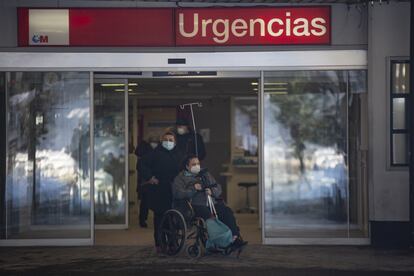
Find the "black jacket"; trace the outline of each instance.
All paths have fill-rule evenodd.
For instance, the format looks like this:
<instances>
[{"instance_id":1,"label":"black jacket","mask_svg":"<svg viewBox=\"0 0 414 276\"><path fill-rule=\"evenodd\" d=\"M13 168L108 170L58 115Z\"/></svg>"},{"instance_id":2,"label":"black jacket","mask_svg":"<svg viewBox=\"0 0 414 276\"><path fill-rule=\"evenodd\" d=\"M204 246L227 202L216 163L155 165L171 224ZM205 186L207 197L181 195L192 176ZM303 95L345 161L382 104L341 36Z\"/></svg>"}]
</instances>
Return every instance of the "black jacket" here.
<instances>
[{"instance_id":1,"label":"black jacket","mask_svg":"<svg viewBox=\"0 0 414 276\"><path fill-rule=\"evenodd\" d=\"M137 147L135 151L135 154L137 157L136 169L138 173L137 185L137 189L136 190L140 197L140 195L143 190L144 183L142 175L142 160L144 156L151 154L154 150L150 145L149 143L143 140Z\"/></svg>"},{"instance_id":2,"label":"black jacket","mask_svg":"<svg viewBox=\"0 0 414 276\"><path fill-rule=\"evenodd\" d=\"M191 131L187 133L182 135L176 134L177 140L177 147L185 156L190 155L194 155L196 154L195 145L195 140L194 133L195 132ZM205 158L206 154L204 142L201 135L197 133L196 135L197 139L197 143L198 155L199 160L203 160Z\"/></svg>"},{"instance_id":3,"label":"black jacket","mask_svg":"<svg viewBox=\"0 0 414 276\"><path fill-rule=\"evenodd\" d=\"M170 151L169 151L160 145L150 154L143 156L141 171L143 180L148 181L153 176L159 180L159 185L148 184L148 207L157 213L162 213L171 208L172 200L172 183L174 179L179 173L182 167L182 163L184 158L183 154L176 147Z\"/></svg>"}]
</instances>

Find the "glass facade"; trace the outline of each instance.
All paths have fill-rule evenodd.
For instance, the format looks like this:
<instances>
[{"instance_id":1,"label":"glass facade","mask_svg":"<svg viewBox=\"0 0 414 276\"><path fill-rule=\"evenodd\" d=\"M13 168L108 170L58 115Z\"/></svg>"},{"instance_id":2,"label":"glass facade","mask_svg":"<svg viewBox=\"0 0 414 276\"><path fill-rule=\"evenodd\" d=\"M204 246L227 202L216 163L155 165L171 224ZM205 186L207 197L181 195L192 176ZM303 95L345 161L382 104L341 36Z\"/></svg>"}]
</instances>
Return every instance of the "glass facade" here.
<instances>
[{"instance_id":1,"label":"glass facade","mask_svg":"<svg viewBox=\"0 0 414 276\"><path fill-rule=\"evenodd\" d=\"M125 125L125 89L127 84L125 80L103 80L95 80L94 89L94 131L95 147L95 223L103 225L122 225L126 224L126 179L125 177L126 155L125 136L126 138Z\"/></svg>"},{"instance_id":2,"label":"glass facade","mask_svg":"<svg viewBox=\"0 0 414 276\"><path fill-rule=\"evenodd\" d=\"M127 225L127 190L126 167L127 146L126 111L128 84L127 80L96 78L94 82L93 101L93 119L91 109L90 72L12 72L0 74L0 102L3 112L1 117L6 130L0 137L6 146L0 154L5 182L0 185L1 220L0 239L30 239L91 238L91 185L94 185L94 224L99 225ZM242 167L252 167L263 166L263 197L264 233L266 238L352 238L367 237L367 198L365 170L361 164L366 164L366 153L360 147L362 113L366 91L366 70L332 71L288 71L264 72L264 83L263 100L259 106L257 96L234 98L233 107L235 113L233 125L235 147L231 157L232 164ZM396 108L395 125L404 124L405 117L399 115L400 109ZM91 162L91 118L93 122L94 158ZM258 160L258 150L262 141L264 149L263 163ZM258 112L263 112L263 128L260 133ZM260 84L254 82L254 92L259 93Z\"/></svg>"},{"instance_id":3,"label":"glass facade","mask_svg":"<svg viewBox=\"0 0 414 276\"><path fill-rule=\"evenodd\" d=\"M232 164L238 166L253 166L257 167L258 161L258 101L256 96L254 97L236 97L233 101L233 107L234 111L233 122L234 127L232 157Z\"/></svg>"},{"instance_id":4,"label":"glass facade","mask_svg":"<svg viewBox=\"0 0 414 276\"><path fill-rule=\"evenodd\" d=\"M362 215L358 209L359 203L354 201L354 206L350 206L350 199L362 192L356 189L350 190L350 183L358 187L357 169L350 170L350 162L357 162L358 149L355 149L359 134L355 130L352 134L355 139L351 140L348 124L353 123L358 130L359 126L358 107L358 99L366 90L365 71L279 71L265 73L264 84L264 192L265 208L264 213L266 237L288 238L292 237L307 238L344 238L364 232L365 226L358 217ZM351 108L355 108L355 113L349 114ZM351 221L351 211L354 216Z\"/></svg>"},{"instance_id":5,"label":"glass facade","mask_svg":"<svg viewBox=\"0 0 414 276\"><path fill-rule=\"evenodd\" d=\"M6 127L6 141L7 155L5 195L4 206L5 219L1 226L4 239L91 238L90 169L90 102L89 73L67 72L8 72L6 103L7 116Z\"/></svg>"},{"instance_id":6,"label":"glass facade","mask_svg":"<svg viewBox=\"0 0 414 276\"><path fill-rule=\"evenodd\" d=\"M5 206L5 187L6 189L5 181L6 155L6 131L1 131L0 134L0 226L1 224L0 231L0 239L5 239L5 233L6 227L2 227L6 225L6 214L4 206ZM0 71L0 129L5 130L6 120L6 99L5 78L5 73Z\"/></svg>"}]
</instances>

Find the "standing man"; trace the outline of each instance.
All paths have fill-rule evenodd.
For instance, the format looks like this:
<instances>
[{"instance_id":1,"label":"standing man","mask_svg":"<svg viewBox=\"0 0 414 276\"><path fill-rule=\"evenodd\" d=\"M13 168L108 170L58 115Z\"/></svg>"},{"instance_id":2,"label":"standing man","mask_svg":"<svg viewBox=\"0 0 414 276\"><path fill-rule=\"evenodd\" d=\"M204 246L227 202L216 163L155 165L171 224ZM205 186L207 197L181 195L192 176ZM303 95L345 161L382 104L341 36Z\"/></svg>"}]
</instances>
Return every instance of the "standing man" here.
<instances>
[{"instance_id":1,"label":"standing man","mask_svg":"<svg viewBox=\"0 0 414 276\"><path fill-rule=\"evenodd\" d=\"M176 138L174 132L165 132L161 138L161 144L150 154L143 157L142 162L142 177L147 186L148 207L154 212L154 239L157 252L161 252L160 245L159 228L162 216L165 212L171 208L172 202L172 183L174 179L180 171L184 157L180 151L176 148Z\"/></svg>"},{"instance_id":2,"label":"standing man","mask_svg":"<svg viewBox=\"0 0 414 276\"><path fill-rule=\"evenodd\" d=\"M187 119L181 118L177 118L176 123L176 127L175 131L177 136L177 146L178 150L182 152L186 156L193 155L197 155L200 161L204 159L206 155L205 147L203 139L201 135L197 133L195 134L193 129L191 128L190 123ZM197 152L196 149L196 144L197 146Z\"/></svg>"},{"instance_id":3,"label":"standing man","mask_svg":"<svg viewBox=\"0 0 414 276\"><path fill-rule=\"evenodd\" d=\"M149 135L148 141L142 140L135 150L135 153L137 157L137 166L136 168L138 173L137 182L137 194L140 201L139 212L139 225L143 228L147 228L148 226L146 222L148 218L148 207L147 184L143 181L142 172L142 161L143 157L152 153L158 145L159 139L156 135Z\"/></svg>"}]
</instances>

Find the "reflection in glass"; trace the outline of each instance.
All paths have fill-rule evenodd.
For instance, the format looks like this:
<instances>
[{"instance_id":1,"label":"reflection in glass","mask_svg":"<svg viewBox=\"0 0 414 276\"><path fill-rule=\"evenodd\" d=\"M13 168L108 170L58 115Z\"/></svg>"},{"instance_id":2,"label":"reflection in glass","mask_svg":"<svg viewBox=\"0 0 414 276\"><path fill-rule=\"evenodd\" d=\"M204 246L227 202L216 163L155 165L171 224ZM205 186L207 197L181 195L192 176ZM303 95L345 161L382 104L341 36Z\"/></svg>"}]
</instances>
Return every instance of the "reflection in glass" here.
<instances>
[{"instance_id":1,"label":"reflection in glass","mask_svg":"<svg viewBox=\"0 0 414 276\"><path fill-rule=\"evenodd\" d=\"M125 169L125 96L122 81L118 81L106 84L100 83L95 83L94 97L95 129L95 224L126 224L126 192Z\"/></svg>"},{"instance_id":2,"label":"reflection in glass","mask_svg":"<svg viewBox=\"0 0 414 276\"><path fill-rule=\"evenodd\" d=\"M409 78L410 74L409 69L409 63L407 62L395 62L393 63L392 64L392 93L409 93L410 89L409 88Z\"/></svg>"},{"instance_id":3,"label":"reflection in glass","mask_svg":"<svg viewBox=\"0 0 414 276\"><path fill-rule=\"evenodd\" d=\"M4 123L6 122L6 104L5 73L0 71L0 124L3 129L0 133L0 145L2 145L0 148L0 211L0 225L3 227L0 227L0 239L4 239L6 234L5 230L6 220L6 213L4 212L5 208L5 189L6 185L5 181L6 159L6 149L4 145L6 144L6 131L4 131Z\"/></svg>"},{"instance_id":4,"label":"reflection in glass","mask_svg":"<svg viewBox=\"0 0 414 276\"><path fill-rule=\"evenodd\" d=\"M409 150L408 149L409 145L408 134L392 134L392 138L393 142L392 146L393 158L393 164L408 164L409 162L409 158L408 154Z\"/></svg>"},{"instance_id":5,"label":"reflection in glass","mask_svg":"<svg viewBox=\"0 0 414 276\"><path fill-rule=\"evenodd\" d=\"M293 71L289 72L273 72L265 74L264 93L264 133L265 209L265 236L270 237L348 237L348 204L349 198L347 122L348 103L352 105L352 97L347 98L347 90L349 86L356 93L363 93L359 76L343 71Z\"/></svg>"},{"instance_id":6,"label":"reflection in glass","mask_svg":"<svg viewBox=\"0 0 414 276\"><path fill-rule=\"evenodd\" d=\"M406 99L404 98L393 98L392 101L392 108L393 112L392 116L393 122L393 129L406 129L406 108L405 110L406 104Z\"/></svg>"},{"instance_id":7,"label":"reflection in glass","mask_svg":"<svg viewBox=\"0 0 414 276\"><path fill-rule=\"evenodd\" d=\"M257 133L258 121L257 116L258 112L257 107L257 97L244 97L242 98L235 98L233 102L234 114L233 118L234 130L234 144L232 160L233 165L257 165L258 140Z\"/></svg>"},{"instance_id":8,"label":"reflection in glass","mask_svg":"<svg viewBox=\"0 0 414 276\"><path fill-rule=\"evenodd\" d=\"M7 164L6 209L7 214L6 239L28 238L90 238L90 191L89 154L90 150L89 105L89 73L63 72L12 72L8 82L7 109Z\"/></svg>"}]
</instances>

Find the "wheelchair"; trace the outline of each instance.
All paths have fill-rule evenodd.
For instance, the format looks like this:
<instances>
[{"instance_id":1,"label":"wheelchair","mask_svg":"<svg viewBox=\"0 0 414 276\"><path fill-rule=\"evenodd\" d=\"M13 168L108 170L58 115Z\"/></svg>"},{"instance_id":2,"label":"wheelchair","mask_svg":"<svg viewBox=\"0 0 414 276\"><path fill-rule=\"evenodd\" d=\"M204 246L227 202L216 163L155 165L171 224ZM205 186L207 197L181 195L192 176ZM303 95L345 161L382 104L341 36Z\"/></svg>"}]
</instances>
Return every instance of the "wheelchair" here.
<instances>
[{"instance_id":1,"label":"wheelchair","mask_svg":"<svg viewBox=\"0 0 414 276\"><path fill-rule=\"evenodd\" d=\"M171 256L179 255L184 249L187 255L192 258L197 258L201 256L205 250L208 236L205 220L202 218L196 216L190 202L186 200L182 201L177 201L173 203L173 208L165 212L161 220L159 230L159 234L161 250L162 253ZM214 251L215 252L210 251L207 253L220 253L224 255L230 255L232 252L232 247L228 246L227 248L220 248Z\"/></svg>"}]
</instances>

